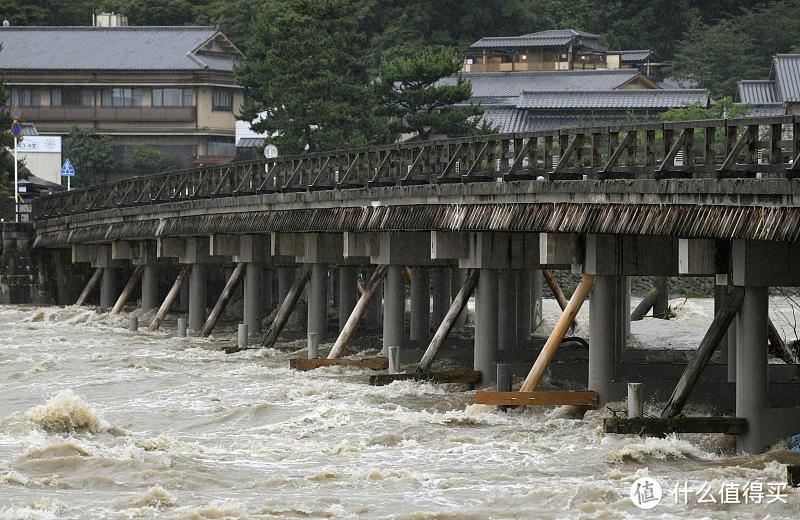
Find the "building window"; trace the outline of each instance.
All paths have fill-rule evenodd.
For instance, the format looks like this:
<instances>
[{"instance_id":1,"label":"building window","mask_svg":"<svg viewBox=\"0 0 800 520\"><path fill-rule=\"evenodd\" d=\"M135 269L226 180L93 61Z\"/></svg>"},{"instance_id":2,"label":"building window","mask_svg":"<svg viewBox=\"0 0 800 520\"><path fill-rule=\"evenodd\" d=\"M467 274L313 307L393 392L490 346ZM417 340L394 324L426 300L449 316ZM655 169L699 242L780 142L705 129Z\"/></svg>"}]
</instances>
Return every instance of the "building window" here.
<instances>
[{"instance_id":1,"label":"building window","mask_svg":"<svg viewBox=\"0 0 800 520\"><path fill-rule=\"evenodd\" d=\"M193 106L193 89L189 88L154 88L152 91L153 100L152 105L156 107L186 107Z\"/></svg>"},{"instance_id":2,"label":"building window","mask_svg":"<svg viewBox=\"0 0 800 520\"><path fill-rule=\"evenodd\" d=\"M24 106L31 107L40 106L41 102L41 94L39 89L35 88L20 88L16 87L11 89L10 95L9 97L11 106Z\"/></svg>"},{"instance_id":3,"label":"building window","mask_svg":"<svg viewBox=\"0 0 800 520\"><path fill-rule=\"evenodd\" d=\"M234 138L222 137L210 137L208 143L208 156L235 156L236 151Z\"/></svg>"},{"instance_id":4,"label":"building window","mask_svg":"<svg viewBox=\"0 0 800 520\"><path fill-rule=\"evenodd\" d=\"M50 92L50 106L93 106L93 93L92 89L80 88L53 88Z\"/></svg>"},{"instance_id":5,"label":"building window","mask_svg":"<svg viewBox=\"0 0 800 520\"><path fill-rule=\"evenodd\" d=\"M219 88L215 88L213 92L213 110L220 111L231 111L233 108L233 95L231 89Z\"/></svg>"},{"instance_id":6,"label":"building window","mask_svg":"<svg viewBox=\"0 0 800 520\"><path fill-rule=\"evenodd\" d=\"M102 89L101 104L106 107L142 107L142 88L108 88L106 89Z\"/></svg>"}]
</instances>

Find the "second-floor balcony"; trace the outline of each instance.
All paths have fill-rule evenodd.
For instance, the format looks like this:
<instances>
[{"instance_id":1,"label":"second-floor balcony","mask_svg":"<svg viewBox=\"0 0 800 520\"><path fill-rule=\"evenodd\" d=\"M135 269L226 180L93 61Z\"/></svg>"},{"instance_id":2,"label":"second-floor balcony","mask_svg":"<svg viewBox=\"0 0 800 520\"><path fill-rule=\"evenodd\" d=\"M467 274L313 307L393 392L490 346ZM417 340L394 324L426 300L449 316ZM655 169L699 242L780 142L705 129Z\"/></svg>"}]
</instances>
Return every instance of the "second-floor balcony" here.
<instances>
[{"instance_id":1,"label":"second-floor balcony","mask_svg":"<svg viewBox=\"0 0 800 520\"><path fill-rule=\"evenodd\" d=\"M70 123L91 122L152 122L157 123L194 122L196 118L196 107L116 107L94 106L40 106L36 107L22 107L23 119L32 123L61 122Z\"/></svg>"}]
</instances>

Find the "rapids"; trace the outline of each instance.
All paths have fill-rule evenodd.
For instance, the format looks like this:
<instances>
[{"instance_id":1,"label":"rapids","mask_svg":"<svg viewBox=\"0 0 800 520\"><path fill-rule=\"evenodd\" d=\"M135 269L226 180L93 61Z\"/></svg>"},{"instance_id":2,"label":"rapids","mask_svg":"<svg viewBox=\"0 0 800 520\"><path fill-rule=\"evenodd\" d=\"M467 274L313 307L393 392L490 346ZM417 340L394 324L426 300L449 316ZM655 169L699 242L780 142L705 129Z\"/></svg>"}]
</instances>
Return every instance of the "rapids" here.
<instances>
[{"instance_id":1,"label":"rapids","mask_svg":"<svg viewBox=\"0 0 800 520\"><path fill-rule=\"evenodd\" d=\"M45 308L0 305L0 519L145 518L665 518L799 518L800 491L787 489L786 504L706 504L690 493L687 504L673 502L672 489L685 481L695 490L708 481L718 498L722 483L785 482L784 452L777 449L760 457L736 456L731 439L716 435L694 435L661 439L602 435L602 418L612 413L606 409L589 412L583 420L563 409L529 409L504 413L491 407L472 404L473 393L446 387L400 381L385 387L369 387L362 371L334 366L306 374L288 370L289 354L275 350L247 351L227 356L219 350L236 336L230 327L207 339L173 337L174 321L165 323L163 333L128 333L126 315L114 316L86 308ZM628 497L632 482L647 475L658 479L666 494L660 505L651 511L639 510ZM677 337L675 331L653 331L653 336ZM657 413L657 403L648 403L650 413ZM552 301L544 309L552 315Z\"/></svg>"}]
</instances>

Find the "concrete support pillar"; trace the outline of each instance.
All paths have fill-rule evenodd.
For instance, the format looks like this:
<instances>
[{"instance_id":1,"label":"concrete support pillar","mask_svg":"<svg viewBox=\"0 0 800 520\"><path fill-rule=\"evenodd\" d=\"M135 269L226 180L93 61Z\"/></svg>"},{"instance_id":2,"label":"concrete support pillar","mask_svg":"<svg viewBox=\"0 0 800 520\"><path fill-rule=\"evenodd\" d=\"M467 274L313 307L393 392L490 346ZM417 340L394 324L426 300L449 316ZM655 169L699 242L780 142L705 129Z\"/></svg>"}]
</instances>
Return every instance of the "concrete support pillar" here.
<instances>
[{"instance_id":1,"label":"concrete support pillar","mask_svg":"<svg viewBox=\"0 0 800 520\"><path fill-rule=\"evenodd\" d=\"M177 311L180 312L188 313L189 307L189 295L190 283L184 283L181 287L177 304Z\"/></svg>"},{"instance_id":2,"label":"concrete support pillar","mask_svg":"<svg viewBox=\"0 0 800 520\"><path fill-rule=\"evenodd\" d=\"M397 346L402 348L404 340L405 296L403 267L399 265L389 265L384 284L383 341L383 355L388 356L388 348L391 346Z\"/></svg>"},{"instance_id":3,"label":"concrete support pillar","mask_svg":"<svg viewBox=\"0 0 800 520\"><path fill-rule=\"evenodd\" d=\"M142 289L141 290L141 308L142 312L147 312L158 307L159 306L158 293L158 273L156 265L145 265L143 269L141 284Z\"/></svg>"},{"instance_id":4,"label":"concrete support pillar","mask_svg":"<svg viewBox=\"0 0 800 520\"><path fill-rule=\"evenodd\" d=\"M339 330L343 329L350 315L355 307L358 298L357 289L357 270L355 266L347 265L338 266L338 320Z\"/></svg>"},{"instance_id":5,"label":"concrete support pillar","mask_svg":"<svg viewBox=\"0 0 800 520\"><path fill-rule=\"evenodd\" d=\"M364 320L365 320L365 326L369 329L377 329L382 326L382 315L383 311L382 292L379 288L368 305ZM375 266L368 266L365 271L364 284L365 290L375 270Z\"/></svg>"},{"instance_id":6,"label":"concrete support pillar","mask_svg":"<svg viewBox=\"0 0 800 520\"><path fill-rule=\"evenodd\" d=\"M615 335L614 380L618 378L621 367L620 365L623 360L628 336L630 329L630 290L629 277L625 276L616 276L615 317L618 323Z\"/></svg>"},{"instance_id":7,"label":"concrete support pillar","mask_svg":"<svg viewBox=\"0 0 800 520\"><path fill-rule=\"evenodd\" d=\"M443 320L449 308L451 299L451 275L449 267L437 267L433 269L433 306L432 319L434 327L438 327Z\"/></svg>"},{"instance_id":8,"label":"concrete support pillar","mask_svg":"<svg viewBox=\"0 0 800 520\"><path fill-rule=\"evenodd\" d=\"M430 281L429 270L427 267L415 266L412 271L410 297L410 340L415 341L428 341L430 333Z\"/></svg>"},{"instance_id":9,"label":"concrete support pillar","mask_svg":"<svg viewBox=\"0 0 800 520\"><path fill-rule=\"evenodd\" d=\"M653 316L657 318L664 319L667 317L669 306L669 294L668 296L669 288L668 278L664 276L655 276L653 279L653 286L658 290L658 296L653 306Z\"/></svg>"},{"instance_id":10,"label":"concrete support pillar","mask_svg":"<svg viewBox=\"0 0 800 520\"><path fill-rule=\"evenodd\" d=\"M262 310L267 310L271 309L275 306L274 297L274 271L269 268L264 268L262 271Z\"/></svg>"},{"instance_id":11,"label":"concrete support pillar","mask_svg":"<svg viewBox=\"0 0 800 520\"><path fill-rule=\"evenodd\" d=\"M530 272L531 290L530 294L531 298L531 332L536 331L541 325L543 319L542 312L543 277L542 271L538 269L532 269Z\"/></svg>"},{"instance_id":12,"label":"concrete support pillar","mask_svg":"<svg viewBox=\"0 0 800 520\"><path fill-rule=\"evenodd\" d=\"M716 315L719 310L727 301L727 286L716 285L714 293L714 315ZM728 353L727 344L727 332L722 338L718 347L720 354L720 361L727 362ZM735 327L735 319L733 324Z\"/></svg>"},{"instance_id":13,"label":"concrete support pillar","mask_svg":"<svg viewBox=\"0 0 800 520\"><path fill-rule=\"evenodd\" d=\"M517 314L516 275L515 271L507 269L498 270L498 339L498 348L502 350L509 350L514 348L516 344L517 322Z\"/></svg>"},{"instance_id":14,"label":"concrete support pillar","mask_svg":"<svg viewBox=\"0 0 800 520\"><path fill-rule=\"evenodd\" d=\"M769 447L770 439L768 433L771 428L765 412L768 406L768 287L745 287L745 294L741 310L737 317L737 332L736 407L736 416L749 420L747 434L737 436L737 449L753 454L763 452Z\"/></svg>"},{"instance_id":15,"label":"concrete support pillar","mask_svg":"<svg viewBox=\"0 0 800 520\"><path fill-rule=\"evenodd\" d=\"M474 347L474 370L482 372L482 383L486 384L496 379L496 364L498 349L498 274L496 269L481 269L476 295Z\"/></svg>"},{"instance_id":16,"label":"concrete support pillar","mask_svg":"<svg viewBox=\"0 0 800 520\"><path fill-rule=\"evenodd\" d=\"M600 406L609 401L611 383L614 379L615 365L615 355L618 348L618 343L622 342L624 329L620 330L620 322L618 314L619 304L619 277L608 275L598 275L596 277L590 300L589 364L588 381L588 389L598 392Z\"/></svg>"},{"instance_id":17,"label":"concrete support pillar","mask_svg":"<svg viewBox=\"0 0 800 520\"><path fill-rule=\"evenodd\" d=\"M100 288L100 307L104 309L108 309L112 308L115 302L116 295L115 292L115 279L116 277L115 268L107 267L103 269Z\"/></svg>"},{"instance_id":18,"label":"concrete support pillar","mask_svg":"<svg viewBox=\"0 0 800 520\"><path fill-rule=\"evenodd\" d=\"M312 264L312 271L311 278L307 287L308 307L307 320L307 333L316 333L320 342L324 342L326 337L327 325L327 311L328 307L327 294L328 285L327 268L327 264L318 264Z\"/></svg>"},{"instance_id":19,"label":"concrete support pillar","mask_svg":"<svg viewBox=\"0 0 800 520\"><path fill-rule=\"evenodd\" d=\"M452 300L457 294L460 289L463 285L467 275L467 271L465 269L455 268L455 267L451 269L451 288L449 301ZM466 306L459 316L454 325L455 328L463 328L467 320L468 307Z\"/></svg>"},{"instance_id":20,"label":"concrete support pillar","mask_svg":"<svg viewBox=\"0 0 800 520\"><path fill-rule=\"evenodd\" d=\"M189 282L189 320L188 325L190 330L196 332L200 332L206 320L206 302L207 266L203 264L193 264Z\"/></svg>"},{"instance_id":21,"label":"concrete support pillar","mask_svg":"<svg viewBox=\"0 0 800 520\"><path fill-rule=\"evenodd\" d=\"M526 343L530 338L532 330L532 311L531 307L532 297L532 285L531 274L532 270L528 269L523 269L515 271L516 303L517 327L516 338L518 343Z\"/></svg>"},{"instance_id":22,"label":"concrete support pillar","mask_svg":"<svg viewBox=\"0 0 800 520\"><path fill-rule=\"evenodd\" d=\"M262 329L262 292L263 282L262 265L257 263L247 263L245 269L243 296L244 296L243 321L250 335L257 335L261 333Z\"/></svg>"},{"instance_id":23,"label":"concrete support pillar","mask_svg":"<svg viewBox=\"0 0 800 520\"><path fill-rule=\"evenodd\" d=\"M293 282L294 274L294 269L290 266L279 266L277 270L278 272L278 290L279 300L278 305L280 305L285 299Z\"/></svg>"}]
</instances>

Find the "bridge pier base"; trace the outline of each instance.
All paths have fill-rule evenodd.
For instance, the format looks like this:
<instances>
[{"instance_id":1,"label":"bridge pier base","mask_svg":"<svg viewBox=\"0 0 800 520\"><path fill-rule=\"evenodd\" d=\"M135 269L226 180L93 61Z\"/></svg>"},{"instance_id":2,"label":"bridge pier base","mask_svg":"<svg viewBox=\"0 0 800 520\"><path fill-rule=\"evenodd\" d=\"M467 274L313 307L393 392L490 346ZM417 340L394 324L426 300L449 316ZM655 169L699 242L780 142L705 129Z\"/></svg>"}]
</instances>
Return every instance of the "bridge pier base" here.
<instances>
[{"instance_id":1,"label":"bridge pier base","mask_svg":"<svg viewBox=\"0 0 800 520\"><path fill-rule=\"evenodd\" d=\"M410 340L415 341L425 341L429 339L430 331L430 283L429 268L421 266L415 266L412 271L410 296L411 294L410 307Z\"/></svg>"},{"instance_id":2,"label":"bridge pier base","mask_svg":"<svg viewBox=\"0 0 800 520\"><path fill-rule=\"evenodd\" d=\"M348 265L340 265L337 270L338 272L338 316L339 330L343 329L356 304L358 297L356 286L357 276L357 270L356 266Z\"/></svg>"},{"instance_id":3,"label":"bridge pier base","mask_svg":"<svg viewBox=\"0 0 800 520\"><path fill-rule=\"evenodd\" d=\"M143 269L141 287L141 312L147 312L158 307L159 303L158 298L158 273L157 266L152 264L146 264Z\"/></svg>"},{"instance_id":4,"label":"bridge pier base","mask_svg":"<svg viewBox=\"0 0 800 520\"><path fill-rule=\"evenodd\" d=\"M315 262L312 266L312 272L308 287L307 298L308 309L307 318L307 332L317 334L317 337L321 343L326 339L327 325L327 315L328 303L327 299L328 283L328 265Z\"/></svg>"},{"instance_id":5,"label":"bridge pier base","mask_svg":"<svg viewBox=\"0 0 800 520\"><path fill-rule=\"evenodd\" d=\"M474 355L474 370L482 372L482 384L490 383L496 379L496 364L498 352L498 271L494 269L481 269L476 293L475 308Z\"/></svg>"},{"instance_id":6,"label":"bridge pier base","mask_svg":"<svg viewBox=\"0 0 800 520\"><path fill-rule=\"evenodd\" d=\"M389 347L396 346L402 348L404 343L405 297L404 277L403 266L399 265L388 265L384 288L383 336L383 347L382 354L388 357Z\"/></svg>"},{"instance_id":7,"label":"bridge pier base","mask_svg":"<svg viewBox=\"0 0 800 520\"><path fill-rule=\"evenodd\" d=\"M736 337L737 342L736 353L737 360L736 369L736 416L748 420L748 432L737 437L737 449L751 453L760 453L766 451L774 439L770 439L765 429L770 426L764 413L768 406L768 287L748 287L745 291L742 307L736 319L737 332Z\"/></svg>"},{"instance_id":8,"label":"bridge pier base","mask_svg":"<svg viewBox=\"0 0 800 520\"><path fill-rule=\"evenodd\" d=\"M435 326L438 327L443 320L450 306L451 294L451 268L447 267L435 267L433 270L432 285L433 283L433 310L432 319Z\"/></svg>"},{"instance_id":9,"label":"bridge pier base","mask_svg":"<svg viewBox=\"0 0 800 520\"><path fill-rule=\"evenodd\" d=\"M626 284L621 282L623 277L612 275L597 275L593 287L590 300L590 316L588 382L588 389L598 392L598 401L600 405L605 404L610 398L611 385L614 381L618 361L617 357L624 348L625 343L626 329L619 315L628 313L624 307L625 299L621 290Z\"/></svg>"},{"instance_id":10,"label":"bridge pier base","mask_svg":"<svg viewBox=\"0 0 800 520\"><path fill-rule=\"evenodd\" d=\"M516 271L509 269L502 269L497 271L498 283L498 302L497 306L498 310L498 348L501 350L509 350L515 348L517 341L517 286Z\"/></svg>"},{"instance_id":11,"label":"bridge pier base","mask_svg":"<svg viewBox=\"0 0 800 520\"><path fill-rule=\"evenodd\" d=\"M248 262L245 268L244 287L243 291L244 303L243 313L244 317L243 322L247 325L248 333L251 337L260 335L262 330L262 294L263 274L262 265L258 263Z\"/></svg>"},{"instance_id":12,"label":"bridge pier base","mask_svg":"<svg viewBox=\"0 0 800 520\"><path fill-rule=\"evenodd\" d=\"M206 320L206 306L207 270L207 266L203 264L198 263L192 265L192 269L189 281L188 326L191 331L198 333L202 330Z\"/></svg>"},{"instance_id":13,"label":"bridge pier base","mask_svg":"<svg viewBox=\"0 0 800 520\"><path fill-rule=\"evenodd\" d=\"M103 270L100 285L100 307L104 309L108 309L112 308L115 302L115 287L116 275L115 268L109 267L105 267Z\"/></svg>"}]
</instances>

